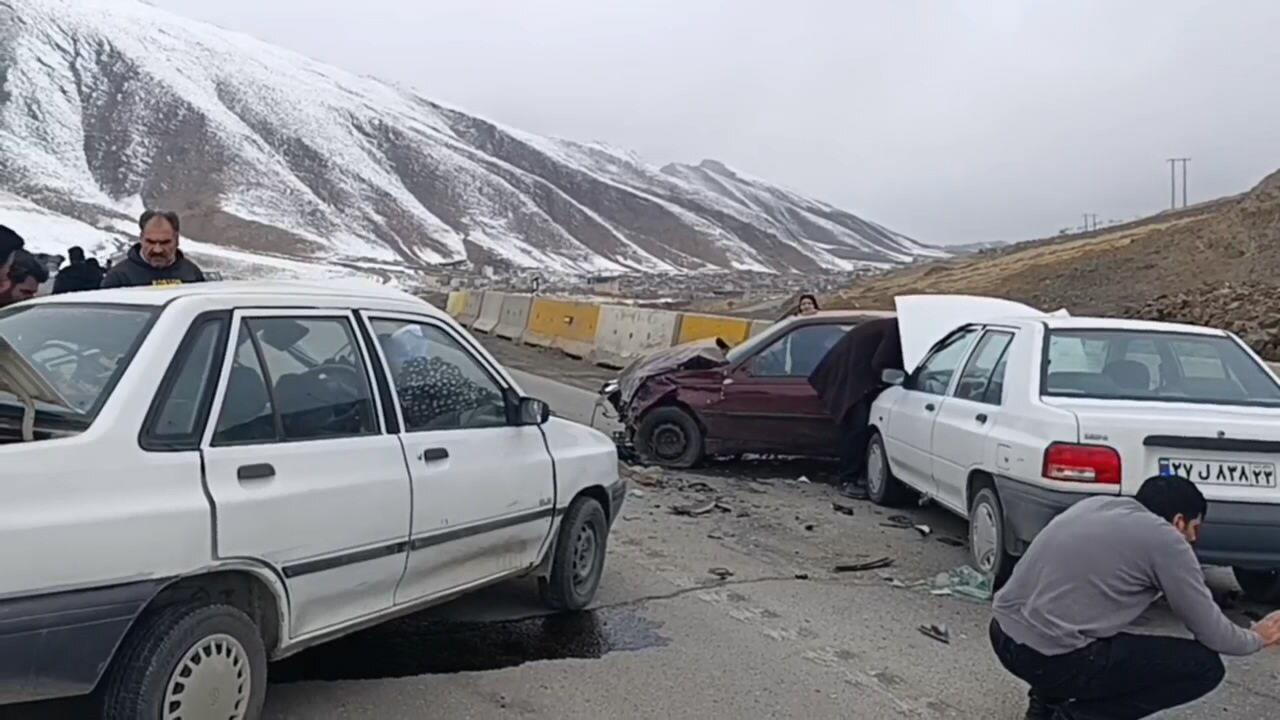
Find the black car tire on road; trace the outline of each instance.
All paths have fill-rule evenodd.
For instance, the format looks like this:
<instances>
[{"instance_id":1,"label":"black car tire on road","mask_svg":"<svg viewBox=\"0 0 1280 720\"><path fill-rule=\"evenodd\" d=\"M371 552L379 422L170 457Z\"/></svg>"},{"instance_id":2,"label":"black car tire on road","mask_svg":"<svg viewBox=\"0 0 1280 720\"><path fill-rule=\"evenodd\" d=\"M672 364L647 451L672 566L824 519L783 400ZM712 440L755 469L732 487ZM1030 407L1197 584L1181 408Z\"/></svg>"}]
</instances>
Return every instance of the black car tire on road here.
<instances>
[{"instance_id":1,"label":"black car tire on road","mask_svg":"<svg viewBox=\"0 0 1280 720\"><path fill-rule=\"evenodd\" d=\"M1232 570L1237 582L1246 598L1252 601L1268 605L1280 604L1280 572L1273 570L1252 570L1237 567Z\"/></svg>"},{"instance_id":2,"label":"black car tire on road","mask_svg":"<svg viewBox=\"0 0 1280 720\"><path fill-rule=\"evenodd\" d=\"M188 701L194 714L211 711L210 702L222 705L219 715L238 720L259 720L267 692L267 654L257 625L242 611L229 605L194 603L166 607L140 618L116 654L100 685L102 720L161 720Z\"/></svg>"},{"instance_id":3,"label":"black car tire on road","mask_svg":"<svg viewBox=\"0 0 1280 720\"><path fill-rule=\"evenodd\" d=\"M869 499L876 504L887 507L896 507L906 503L911 497L913 491L894 476L890 467L883 439L879 432L873 432L866 449L866 461L867 487Z\"/></svg>"},{"instance_id":4,"label":"black car tire on road","mask_svg":"<svg viewBox=\"0 0 1280 720\"><path fill-rule=\"evenodd\" d=\"M605 511L597 500L584 496L576 499L569 508L560 525L549 577L540 579L539 589L542 600L550 609L560 611L578 611L584 609L592 602L602 579L607 551L609 524Z\"/></svg>"},{"instance_id":5,"label":"black car tire on road","mask_svg":"<svg viewBox=\"0 0 1280 720\"><path fill-rule=\"evenodd\" d=\"M695 419L687 412L678 407L664 406L653 409L641 418L636 432L635 443L642 458L657 465L680 469L691 468L703 459L703 434Z\"/></svg>"}]
</instances>

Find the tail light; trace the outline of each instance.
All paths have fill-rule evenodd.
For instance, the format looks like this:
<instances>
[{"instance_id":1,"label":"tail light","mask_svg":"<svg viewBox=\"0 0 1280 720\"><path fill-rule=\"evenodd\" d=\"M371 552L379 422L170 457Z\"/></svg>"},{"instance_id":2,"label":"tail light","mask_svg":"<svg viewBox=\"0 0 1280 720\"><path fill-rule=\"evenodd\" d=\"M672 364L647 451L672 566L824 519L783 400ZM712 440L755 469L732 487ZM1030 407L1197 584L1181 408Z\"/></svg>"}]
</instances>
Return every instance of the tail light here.
<instances>
[{"instance_id":1,"label":"tail light","mask_svg":"<svg viewBox=\"0 0 1280 720\"><path fill-rule=\"evenodd\" d=\"M1121 458L1116 450L1108 446L1065 443L1053 443L1046 448L1043 465L1043 476L1048 479L1072 482L1084 482L1117 485L1121 483Z\"/></svg>"}]
</instances>

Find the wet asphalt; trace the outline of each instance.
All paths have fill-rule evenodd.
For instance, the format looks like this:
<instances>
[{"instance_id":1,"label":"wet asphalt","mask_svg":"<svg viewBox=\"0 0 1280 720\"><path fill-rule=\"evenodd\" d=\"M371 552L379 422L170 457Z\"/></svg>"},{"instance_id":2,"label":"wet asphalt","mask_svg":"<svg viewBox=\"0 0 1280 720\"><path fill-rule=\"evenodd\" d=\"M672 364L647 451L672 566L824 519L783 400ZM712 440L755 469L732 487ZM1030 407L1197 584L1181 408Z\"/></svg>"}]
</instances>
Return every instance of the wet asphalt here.
<instances>
[{"instance_id":1,"label":"wet asphalt","mask_svg":"<svg viewBox=\"0 0 1280 720\"><path fill-rule=\"evenodd\" d=\"M1021 718L1025 691L999 669L985 643L986 605L930 592L932 578L965 563L964 524L936 508L883 509L842 499L821 480L823 467L770 463L720 464L696 474L628 470L633 488L612 538L606 576L594 611L568 616L547 616L529 583L511 584L323 646L273 666L267 720L411 719L440 718L581 720L827 718ZM1162 718L1280 718L1280 655L1266 652L1250 658L1228 660L1228 682L1210 699ZM610 373L527 349L498 346L527 392L543 397L569 419L588 420L592 387ZM88 717L72 704L57 703L0 712L0 720L55 720ZM1167 612L1157 609L1141 620L1138 631L1177 631ZM859 572L834 572L835 566L890 558L889 567ZM718 507L695 518L674 514L672 506L703 506L718 499ZM918 631L921 625L945 625L950 642L942 643ZM931 529L927 536L888 520L897 513ZM1266 609L1237 604L1230 611L1240 621ZM1214 571L1214 586L1226 589L1230 578ZM529 370L566 381L568 385L525 374Z\"/></svg>"}]
</instances>

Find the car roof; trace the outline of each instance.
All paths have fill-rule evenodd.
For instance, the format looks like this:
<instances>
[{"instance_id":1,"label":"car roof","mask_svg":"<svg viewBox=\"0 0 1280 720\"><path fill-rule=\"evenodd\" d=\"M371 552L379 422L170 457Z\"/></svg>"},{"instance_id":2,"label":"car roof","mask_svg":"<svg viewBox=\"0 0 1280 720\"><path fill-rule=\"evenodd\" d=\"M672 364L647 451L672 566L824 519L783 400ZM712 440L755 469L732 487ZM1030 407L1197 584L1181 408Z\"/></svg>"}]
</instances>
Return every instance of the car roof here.
<instances>
[{"instance_id":1,"label":"car roof","mask_svg":"<svg viewBox=\"0 0 1280 720\"><path fill-rule=\"evenodd\" d=\"M385 301L401 303L412 302L422 306L419 312L438 317L447 316L443 311L401 289L368 281L349 279L335 279L323 281L284 280L262 281L246 281L238 280L195 283L167 286L149 286L114 288L39 297L28 301L33 304L82 303L123 304L161 306L176 300L199 297L256 296L308 297L336 299Z\"/></svg>"},{"instance_id":2,"label":"car roof","mask_svg":"<svg viewBox=\"0 0 1280 720\"><path fill-rule=\"evenodd\" d=\"M1221 329L1190 324L1142 320L1138 319L1107 317L1046 315L1037 317L1024 316L994 320L983 324L1008 325L1023 327L1041 323L1051 329L1072 330L1120 330L1207 335L1224 335L1226 331Z\"/></svg>"}]
</instances>

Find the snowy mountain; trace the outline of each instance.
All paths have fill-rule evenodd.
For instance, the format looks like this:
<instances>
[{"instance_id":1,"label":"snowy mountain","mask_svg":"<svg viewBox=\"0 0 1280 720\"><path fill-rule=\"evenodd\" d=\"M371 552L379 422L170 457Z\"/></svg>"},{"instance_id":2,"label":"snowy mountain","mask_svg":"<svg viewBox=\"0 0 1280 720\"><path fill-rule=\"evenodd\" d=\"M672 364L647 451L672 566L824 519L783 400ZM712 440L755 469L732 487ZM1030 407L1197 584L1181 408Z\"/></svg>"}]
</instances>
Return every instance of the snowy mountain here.
<instances>
[{"instance_id":1,"label":"snowy mountain","mask_svg":"<svg viewBox=\"0 0 1280 720\"><path fill-rule=\"evenodd\" d=\"M183 18L132 0L0 0L0 219L43 246L122 243L136 231L132 221L143 206L171 208L184 214L184 234L206 251L270 263L328 264L401 270L466 260L582 272L635 270L661 272L731 269L811 271L897 263L946 254L847 212L730 170L716 161L655 168L632 154L600 145L550 139L510 129L428 100L415 92L334 68L240 34Z\"/></svg>"}]
</instances>

